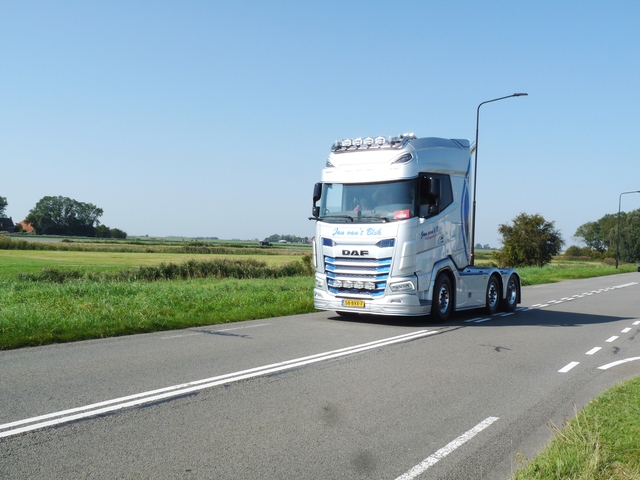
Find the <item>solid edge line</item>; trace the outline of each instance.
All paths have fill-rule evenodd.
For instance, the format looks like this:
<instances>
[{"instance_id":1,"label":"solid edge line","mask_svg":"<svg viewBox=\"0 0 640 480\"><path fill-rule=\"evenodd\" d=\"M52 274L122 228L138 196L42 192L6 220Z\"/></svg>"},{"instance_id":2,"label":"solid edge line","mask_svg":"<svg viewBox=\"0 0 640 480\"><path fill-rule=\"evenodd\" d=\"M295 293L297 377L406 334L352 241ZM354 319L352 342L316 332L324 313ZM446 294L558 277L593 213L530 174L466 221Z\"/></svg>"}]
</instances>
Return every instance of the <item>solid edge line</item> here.
<instances>
[{"instance_id":1,"label":"solid edge line","mask_svg":"<svg viewBox=\"0 0 640 480\"><path fill-rule=\"evenodd\" d=\"M214 377L147 392L105 401L86 406L53 413L0 425L0 430L20 425L31 424L20 428L0 432L0 438L6 437L29 431L82 419L161 400L213 387L295 368L306 365L353 354L393 344L416 339L437 333L437 331L423 330L411 333L310 356ZM33 423L52 418L51 420Z\"/></svg>"},{"instance_id":2,"label":"solid edge line","mask_svg":"<svg viewBox=\"0 0 640 480\"><path fill-rule=\"evenodd\" d=\"M489 417L448 444L444 447L428 457L419 464L415 466L407 472L397 478L396 480L411 480L425 472L429 468L464 444L499 419L498 417Z\"/></svg>"},{"instance_id":3,"label":"solid edge line","mask_svg":"<svg viewBox=\"0 0 640 480\"><path fill-rule=\"evenodd\" d=\"M640 357L633 357L631 358L620 360L601 366L597 368L601 370L606 370L615 366L629 362L633 361L640 360Z\"/></svg>"}]
</instances>

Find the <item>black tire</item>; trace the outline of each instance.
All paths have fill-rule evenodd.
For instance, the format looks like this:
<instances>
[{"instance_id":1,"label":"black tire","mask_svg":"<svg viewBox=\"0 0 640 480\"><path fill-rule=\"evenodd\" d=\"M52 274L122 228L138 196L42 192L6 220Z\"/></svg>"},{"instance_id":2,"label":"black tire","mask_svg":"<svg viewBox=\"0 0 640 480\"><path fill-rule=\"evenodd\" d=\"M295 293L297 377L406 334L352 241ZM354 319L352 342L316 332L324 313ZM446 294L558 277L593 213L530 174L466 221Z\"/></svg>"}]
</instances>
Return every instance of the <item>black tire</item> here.
<instances>
[{"instance_id":1,"label":"black tire","mask_svg":"<svg viewBox=\"0 0 640 480\"><path fill-rule=\"evenodd\" d=\"M454 298L450 278L445 274L441 274L437 279L434 287L431 312L432 321L443 322L448 320L453 310Z\"/></svg>"},{"instance_id":2,"label":"black tire","mask_svg":"<svg viewBox=\"0 0 640 480\"><path fill-rule=\"evenodd\" d=\"M496 275L492 275L489 280L487 285L486 296L486 305L485 309L487 314L492 315L498 312L501 305L501 294L500 279Z\"/></svg>"},{"instance_id":3,"label":"black tire","mask_svg":"<svg viewBox=\"0 0 640 480\"><path fill-rule=\"evenodd\" d=\"M518 276L513 274L509 278L506 287L505 298L501 302L501 307L503 311L507 312L511 312L515 311L518 303L519 298L520 286Z\"/></svg>"}]
</instances>

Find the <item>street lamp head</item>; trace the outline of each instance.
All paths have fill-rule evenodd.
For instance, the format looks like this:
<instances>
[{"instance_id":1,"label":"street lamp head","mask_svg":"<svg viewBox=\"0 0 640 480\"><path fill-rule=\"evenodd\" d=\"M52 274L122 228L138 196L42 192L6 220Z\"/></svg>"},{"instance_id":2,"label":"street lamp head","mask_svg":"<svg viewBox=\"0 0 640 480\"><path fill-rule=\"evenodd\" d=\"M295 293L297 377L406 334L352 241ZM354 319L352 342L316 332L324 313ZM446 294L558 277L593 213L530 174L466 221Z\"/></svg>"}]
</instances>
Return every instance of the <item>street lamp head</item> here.
<instances>
[{"instance_id":1,"label":"street lamp head","mask_svg":"<svg viewBox=\"0 0 640 480\"><path fill-rule=\"evenodd\" d=\"M528 96L528 93L514 93L513 95L514 97L523 96Z\"/></svg>"}]
</instances>

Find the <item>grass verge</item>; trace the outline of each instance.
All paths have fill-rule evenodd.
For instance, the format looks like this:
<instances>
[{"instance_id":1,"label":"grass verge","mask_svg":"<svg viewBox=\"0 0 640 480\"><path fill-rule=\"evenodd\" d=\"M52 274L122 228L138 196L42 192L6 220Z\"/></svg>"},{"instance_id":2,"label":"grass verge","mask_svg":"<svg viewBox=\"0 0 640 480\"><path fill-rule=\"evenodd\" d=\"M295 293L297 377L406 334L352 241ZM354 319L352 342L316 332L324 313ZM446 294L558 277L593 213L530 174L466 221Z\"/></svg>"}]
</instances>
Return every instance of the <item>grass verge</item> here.
<instances>
[{"instance_id":1,"label":"grass verge","mask_svg":"<svg viewBox=\"0 0 640 480\"><path fill-rule=\"evenodd\" d=\"M127 282L74 280L62 282L5 281L0 290L0 350L56 343L184 328L303 313L313 311L313 298L309 293L313 288L313 278L307 276L261 279L201 279L170 281L163 280L154 282L142 281Z\"/></svg>"},{"instance_id":2,"label":"grass verge","mask_svg":"<svg viewBox=\"0 0 640 480\"><path fill-rule=\"evenodd\" d=\"M606 391L578 413L575 418L561 427L552 427L555 435L546 448L531 461L525 461L526 465L514 475L513 480L548 479L593 480L640 480L640 377L621 383Z\"/></svg>"}]
</instances>

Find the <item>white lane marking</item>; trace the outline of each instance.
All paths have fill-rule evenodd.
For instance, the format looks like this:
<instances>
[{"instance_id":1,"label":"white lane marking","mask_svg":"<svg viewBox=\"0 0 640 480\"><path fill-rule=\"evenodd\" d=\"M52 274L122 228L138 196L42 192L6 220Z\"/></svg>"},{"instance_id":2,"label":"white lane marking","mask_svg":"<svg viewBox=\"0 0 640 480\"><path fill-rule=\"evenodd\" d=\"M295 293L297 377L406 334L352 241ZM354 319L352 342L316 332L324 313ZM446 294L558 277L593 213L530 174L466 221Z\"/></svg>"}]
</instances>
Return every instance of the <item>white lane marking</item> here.
<instances>
[{"instance_id":1,"label":"white lane marking","mask_svg":"<svg viewBox=\"0 0 640 480\"><path fill-rule=\"evenodd\" d=\"M422 474L429 468L464 444L499 419L498 417L489 417L436 452L425 459L420 463L396 479L397 480L411 480Z\"/></svg>"},{"instance_id":2,"label":"white lane marking","mask_svg":"<svg viewBox=\"0 0 640 480\"><path fill-rule=\"evenodd\" d=\"M273 325L268 323L266 324L260 324L245 326L222 329L208 330L207 333L213 333L230 331L260 327ZM202 332L193 332L191 333L179 334L177 335L161 337L161 339L169 339L180 338L205 334Z\"/></svg>"},{"instance_id":3,"label":"white lane marking","mask_svg":"<svg viewBox=\"0 0 640 480\"><path fill-rule=\"evenodd\" d=\"M602 289L592 291L588 293L578 294L574 295L571 297L564 297L559 300L551 300L544 304L536 304L531 306L531 308L543 308L552 305L557 305L562 303L566 301L570 301L574 300L578 298L583 298L583 297L610 291L617 289L624 288L631 286L638 285L640 282L631 282L626 284L609 287Z\"/></svg>"},{"instance_id":4,"label":"white lane marking","mask_svg":"<svg viewBox=\"0 0 640 480\"><path fill-rule=\"evenodd\" d=\"M486 322L492 319L490 318L485 318L477 320L473 323L481 323Z\"/></svg>"},{"instance_id":5,"label":"white lane marking","mask_svg":"<svg viewBox=\"0 0 640 480\"><path fill-rule=\"evenodd\" d=\"M633 326L640 325L640 320L636 321L632 324L635 325Z\"/></svg>"},{"instance_id":6,"label":"white lane marking","mask_svg":"<svg viewBox=\"0 0 640 480\"><path fill-rule=\"evenodd\" d=\"M628 328L624 328L621 332L622 333L629 333L627 332L631 331L631 329L629 326Z\"/></svg>"},{"instance_id":7,"label":"white lane marking","mask_svg":"<svg viewBox=\"0 0 640 480\"><path fill-rule=\"evenodd\" d=\"M614 336L610 337L610 338L605 341L609 343L610 343L614 341L620 337L617 336Z\"/></svg>"},{"instance_id":8,"label":"white lane marking","mask_svg":"<svg viewBox=\"0 0 640 480\"><path fill-rule=\"evenodd\" d=\"M598 352L603 347L595 347L593 348L587 352L586 351L586 355L592 355Z\"/></svg>"},{"instance_id":9,"label":"white lane marking","mask_svg":"<svg viewBox=\"0 0 640 480\"><path fill-rule=\"evenodd\" d=\"M505 317L509 316L514 315L515 312L507 312L509 313L504 313L499 316L501 317Z\"/></svg>"},{"instance_id":10,"label":"white lane marking","mask_svg":"<svg viewBox=\"0 0 640 480\"><path fill-rule=\"evenodd\" d=\"M633 361L640 360L640 357L633 357L631 358L620 360L601 366L597 369L606 370L615 366L629 362Z\"/></svg>"},{"instance_id":11,"label":"white lane marking","mask_svg":"<svg viewBox=\"0 0 640 480\"><path fill-rule=\"evenodd\" d=\"M483 319L479 317L478 318L468 319L470 320L465 320L465 324L466 323L476 322Z\"/></svg>"},{"instance_id":12,"label":"white lane marking","mask_svg":"<svg viewBox=\"0 0 640 480\"><path fill-rule=\"evenodd\" d=\"M420 338L437 333L437 331L421 330L415 332L379 340L363 344L286 361L204 379L145 392L39 416L16 421L0 425L0 438L6 437L45 427L69 422L135 406L154 402L168 398L187 394L220 385L283 371L318 362L350 355L377 348ZM26 425L19 428L13 428L21 425Z\"/></svg>"},{"instance_id":13,"label":"white lane marking","mask_svg":"<svg viewBox=\"0 0 640 480\"><path fill-rule=\"evenodd\" d=\"M557 372L560 373L566 373L572 369L580 363L581 362L575 362L575 361L568 364Z\"/></svg>"}]
</instances>

